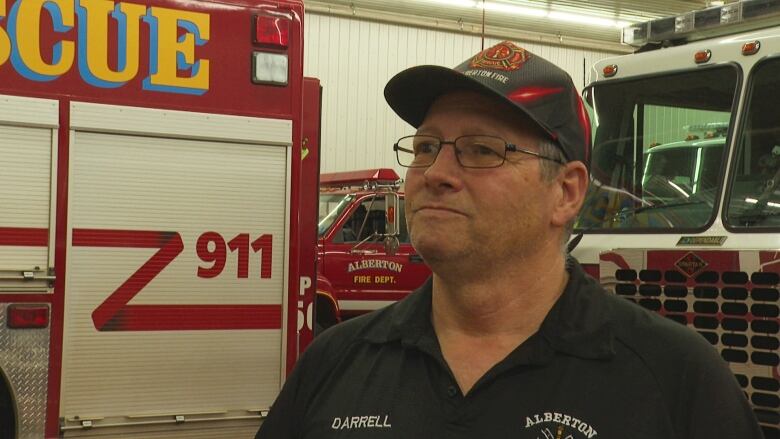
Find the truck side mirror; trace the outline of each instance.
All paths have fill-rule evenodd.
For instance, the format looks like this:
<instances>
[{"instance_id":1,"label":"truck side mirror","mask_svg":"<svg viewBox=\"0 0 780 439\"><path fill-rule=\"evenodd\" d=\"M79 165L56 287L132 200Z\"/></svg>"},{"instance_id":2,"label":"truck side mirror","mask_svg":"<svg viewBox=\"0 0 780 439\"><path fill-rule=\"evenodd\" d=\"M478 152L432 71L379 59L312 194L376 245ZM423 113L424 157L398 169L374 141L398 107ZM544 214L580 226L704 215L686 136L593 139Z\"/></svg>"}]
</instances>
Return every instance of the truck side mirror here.
<instances>
[{"instance_id":1,"label":"truck side mirror","mask_svg":"<svg viewBox=\"0 0 780 439\"><path fill-rule=\"evenodd\" d=\"M399 218L398 207L400 202L398 193L389 193L385 195L385 210L386 222L385 235L397 237L400 229L399 224Z\"/></svg>"},{"instance_id":2,"label":"truck side mirror","mask_svg":"<svg viewBox=\"0 0 780 439\"><path fill-rule=\"evenodd\" d=\"M400 203L398 194L394 192L385 194L385 209L386 223L384 243L385 253L390 256L395 255L398 249L399 245L398 237L400 228L399 223L399 218L398 207Z\"/></svg>"}]
</instances>

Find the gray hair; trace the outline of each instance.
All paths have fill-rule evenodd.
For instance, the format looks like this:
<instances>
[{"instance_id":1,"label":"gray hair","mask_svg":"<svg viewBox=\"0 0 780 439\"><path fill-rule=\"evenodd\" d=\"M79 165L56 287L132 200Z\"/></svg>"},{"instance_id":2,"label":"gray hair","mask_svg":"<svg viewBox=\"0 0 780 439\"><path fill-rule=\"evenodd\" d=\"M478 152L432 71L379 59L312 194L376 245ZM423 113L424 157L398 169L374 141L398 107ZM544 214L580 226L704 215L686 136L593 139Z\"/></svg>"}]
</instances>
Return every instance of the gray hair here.
<instances>
[{"instance_id":1,"label":"gray hair","mask_svg":"<svg viewBox=\"0 0 780 439\"><path fill-rule=\"evenodd\" d=\"M561 170L562 164L568 162L561 148L553 142L547 139L539 141L539 153L543 156L553 160L542 159L539 161L541 176L545 182L550 183L555 179ZM567 244L570 239L576 221L576 217L566 224L562 238L563 252L566 253Z\"/></svg>"}]
</instances>

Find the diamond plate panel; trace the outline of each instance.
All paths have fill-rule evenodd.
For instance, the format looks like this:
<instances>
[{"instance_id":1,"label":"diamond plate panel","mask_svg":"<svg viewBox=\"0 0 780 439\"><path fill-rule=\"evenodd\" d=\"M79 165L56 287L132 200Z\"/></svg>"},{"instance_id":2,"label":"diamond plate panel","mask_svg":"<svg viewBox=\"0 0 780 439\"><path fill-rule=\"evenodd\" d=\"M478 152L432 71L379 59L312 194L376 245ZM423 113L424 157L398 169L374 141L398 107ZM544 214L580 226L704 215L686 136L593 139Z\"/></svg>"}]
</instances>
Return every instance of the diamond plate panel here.
<instances>
[{"instance_id":1,"label":"diamond plate panel","mask_svg":"<svg viewBox=\"0 0 780 439\"><path fill-rule=\"evenodd\" d=\"M50 335L49 328L37 329L9 329L6 324L7 314L7 304L0 303L0 366L10 382L11 389L18 411L18 439L39 439L44 437L48 378L49 345Z\"/></svg>"}]
</instances>

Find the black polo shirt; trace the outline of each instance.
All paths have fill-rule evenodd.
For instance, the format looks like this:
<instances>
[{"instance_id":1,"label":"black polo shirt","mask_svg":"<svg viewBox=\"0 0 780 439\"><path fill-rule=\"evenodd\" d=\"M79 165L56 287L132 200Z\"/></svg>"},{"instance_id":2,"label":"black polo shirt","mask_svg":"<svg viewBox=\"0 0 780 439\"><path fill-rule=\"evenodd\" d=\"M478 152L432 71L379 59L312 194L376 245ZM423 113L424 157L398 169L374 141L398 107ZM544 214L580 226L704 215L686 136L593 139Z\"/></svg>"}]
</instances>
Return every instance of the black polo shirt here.
<instances>
[{"instance_id":1,"label":"black polo shirt","mask_svg":"<svg viewBox=\"0 0 780 439\"><path fill-rule=\"evenodd\" d=\"M541 325L540 330L492 368L464 396L443 358L431 321L431 280L401 302L336 326L317 337L299 361L255 438L267 439L392 438L412 439L473 438L560 439L605 438L638 439L751 439L763 437L752 412L732 373L713 347L694 331L607 293L573 261L569 265L570 278L568 285Z\"/></svg>"}]
</instances>

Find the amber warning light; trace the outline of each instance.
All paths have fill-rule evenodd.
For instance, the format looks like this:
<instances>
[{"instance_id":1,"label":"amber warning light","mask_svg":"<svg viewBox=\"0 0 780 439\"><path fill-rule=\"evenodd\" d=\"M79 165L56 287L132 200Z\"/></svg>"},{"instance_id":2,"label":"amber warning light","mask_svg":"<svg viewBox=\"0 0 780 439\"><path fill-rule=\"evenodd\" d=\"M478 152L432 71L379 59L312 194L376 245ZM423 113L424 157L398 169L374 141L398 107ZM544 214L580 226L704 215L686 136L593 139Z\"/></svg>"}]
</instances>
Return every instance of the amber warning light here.
<instances>
[{"instance_id":1,"label":"amber warning light","mask_svg":"<svg viewBox=\"0 0 780 439\"><path fill-rule=\"evenodd\" d=\"M45 305L9 305L7 309L7 314L8 318L7 325L10 328L20 329L23 328L44 328L48 326L49 322L49 308Z\"/></svg>"},{"instance_id":2,"label":"amber warning light","mask_svg":"<svg viewBox=\"0 0 780 439\"><path fill-rule=\"evenodd\" d=\"M742 54L747 56L748 55L753 55L757 53L760 49L760 42L758 41L751 41L753 42L748 42L743 45L742 48Z\"/></svg>"},{"instance_id":3,"label":"amber warning light","mask_svg":"<svg viewBox=\"0 0 780 439\"><path fill-rule=\"evenodd\" d=\"M707 49L708 50L702 50L695 53L694 58L695 62L698 64L705 63L709 61L711 59L712 53L711 51Z\"/></svg>"},{"instance_id":4,"label":"amber warning light","mask_svg":"<svg viewBox=\"0 0 780 439\"><path fill-rule=\"evenodd\" d=\"M603 75L606 77L612 77L616 75L618 70L618 66L614 64L610 65L608 65L603 68Z\"/></svg>"}]
</instances>

